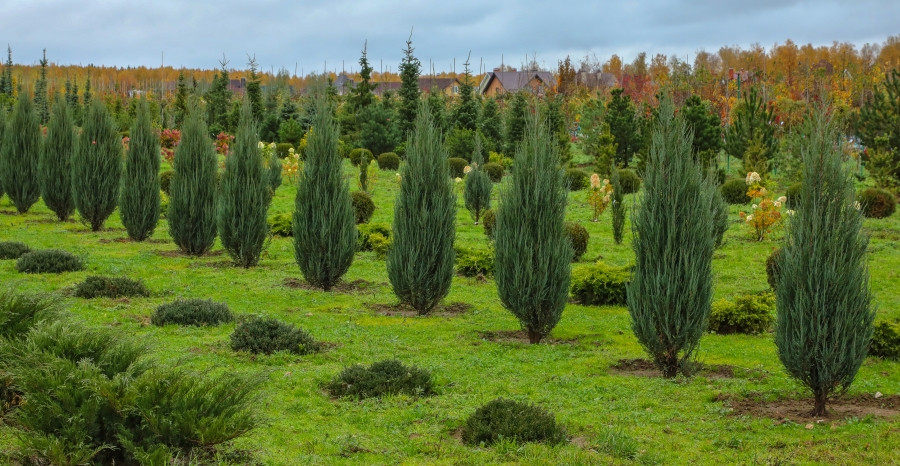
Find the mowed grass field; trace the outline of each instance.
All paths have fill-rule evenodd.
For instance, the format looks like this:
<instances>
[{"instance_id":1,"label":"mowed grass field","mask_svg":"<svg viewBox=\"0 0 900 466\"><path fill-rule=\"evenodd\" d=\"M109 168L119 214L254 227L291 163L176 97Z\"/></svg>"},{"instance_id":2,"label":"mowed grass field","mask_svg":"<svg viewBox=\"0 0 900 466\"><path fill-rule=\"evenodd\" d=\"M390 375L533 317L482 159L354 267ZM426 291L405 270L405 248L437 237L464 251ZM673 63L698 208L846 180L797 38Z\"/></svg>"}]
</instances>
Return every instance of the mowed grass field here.
<instances>
[{"instance_id":1,"label":"mowed grass field","mask_svg":"<svg viewBox=\"0 0 900 466\"><path fill-rule=\"evenodd\" d=\"M247 270L234 267L218 243L207 257L189 258L178 254L163 218L149 243L128 242L117 213L110 218L104 231L94 233L78 222L59 223L41 201L26 215L19 215L5 196L0 202L0 241L22 241L34 249L61 248L82 256L87 270L68 274L23 275L16 272L15 261L0 261L0 282L22 290L59 293L71 315L89 325L110 327L149 343L158 362L205 371L264 372L266 378L259 408L265 423L233 444L233 448L250 451L261 464L582 464L639 463L900 464L900 417L835 415L820 422L798 418L789 420L736 413L733 403L743 399L773 401L810 397L801 386L788 377L778 360L772 334L753 336L708 334L701 340L700 362L733 366L733 376L701 375L670 380L612 369L618 360L646 357L631 331L627 308L567 305L561 322L543 344L535 345L496 337L498 331L518 331L518 321L501 306L494 281L456 276L445 304L464 303L470 306L465 312L421 317L382 314L377 305L395 305L384 262L371 252L359 252L344 280L358 284L353 292L322 292L287 286L303 277L294 260L291 238L273 238L258 267ZM308 357L283 354L260 356L232 352L228 343L234 324L211 328L153 327L148 318L158 305L180 298L208 298L227 303L238 316L268 315L305 328L328 349ZM498 396L532 402L552 411L572 440L561 447L505 442L490 448L464 446L459 439L459 428L476 408ZM389 357L433 371L438 394L425 398L400 396L362 401L333 400L320 386L350 364L369 364ZM714 299L766 289L765 259L783 235L778 231L769 241L753 242L737 214L744 206L733 206L725 244L714 256ZM881 319L900 318L900 219L865 220L870 240L871 283ZM566 219L584 224L592 236L582 264L600 260L614 266L633 262L630 226L626 226L626 243L617 246L612 239L610 211L592 224L584 192L571 192ZM150 298L85 300L68 296L66 291L89 275L126 276L143 280L154 293ZM848 396L900 395L900 363L871 358L866 359ZM381 171L374 185L376 209L372 222L390 223L398 184L394 171ZM466 247L490 247L481 225L475 226L464 207L459 183L456 242ZM287 181L277 191L268 215L291 212L296 188ZM0 461L18 448L12 428L0 425ZM347 177L358 172L345 162ZM632 210L634 195L625 198Z\"/></svg>"}]
</instances>

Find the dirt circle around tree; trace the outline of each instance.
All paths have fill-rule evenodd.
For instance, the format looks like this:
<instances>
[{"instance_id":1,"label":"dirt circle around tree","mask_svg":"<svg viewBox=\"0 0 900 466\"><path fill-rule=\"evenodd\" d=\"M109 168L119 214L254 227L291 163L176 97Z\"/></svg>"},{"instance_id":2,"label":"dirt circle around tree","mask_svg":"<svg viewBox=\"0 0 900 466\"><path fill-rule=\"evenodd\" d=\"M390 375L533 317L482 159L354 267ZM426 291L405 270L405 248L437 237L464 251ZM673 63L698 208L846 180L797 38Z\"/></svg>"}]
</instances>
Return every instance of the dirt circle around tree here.
<instances>
[{"instance_id":1,"label":"dirt circle around tree","mask_svg":"<svg viewBox=\"0 0 900 466\"><path fill-rule=\"evenodd\" d=\"M900 395L885 395L877 397L873 393L864 395L840 396L829 400L826 405L827 412L825 416L812 416L814 401L812 397L803 399L790 399L771 401L755 399L738 399L727 396L719 397L725 406L731 409L731 414L738 416L748 416L773 419L780 424L788 421L799 422L826 420L837 420L872 417L882 419L894 419L900 416Z\"/></svg>"}]
</instances>

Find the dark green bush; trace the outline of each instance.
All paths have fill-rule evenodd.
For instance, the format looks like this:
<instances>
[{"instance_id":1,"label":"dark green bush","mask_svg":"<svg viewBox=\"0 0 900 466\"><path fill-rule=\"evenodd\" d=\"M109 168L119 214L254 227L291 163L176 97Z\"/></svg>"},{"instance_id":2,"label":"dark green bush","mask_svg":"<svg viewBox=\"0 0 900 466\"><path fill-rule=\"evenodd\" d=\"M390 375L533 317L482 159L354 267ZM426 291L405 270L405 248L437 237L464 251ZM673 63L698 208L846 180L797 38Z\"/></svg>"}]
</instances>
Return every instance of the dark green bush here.
<instances>
[{"instance_id":1,"label":"dark green bush","mask_svg":"<svg viewBox=\"0 0 900 466\"><path fill-rule=\"evenodd\" d=\"M480 275L487 277L492 276L494 272L494 255L493 250L489 249L456 247L456 268L458 273L464 276L473 277Z\"/></svg>"},{"instance_id":2,"label":"dark green bush","mask_svg":"<svg viewBox=\"0 0 900 466\"><path fill-rule=\"evenodd\" d=\"M797 197L798 193L802 190L803 184L798 182L790 185L786 191L786 207L789 209L796 209L797 204Z\"/></svg>"},{"instance_id":3,"label":"dark green bush","mask_svg":"<svg viewBox=\"0 0 900 466\"><path fill-rule=\"evenodd\" d=\"M39 294L28 294L17 291L11 287L0 289L0 337L7 339L13 339L24 338L28 331L40 320L55 317L57 305L57 300L49 295ZM2 384L2 377L0 377L0 384Z\"/></svg>"},{"instance_id":4,"label":"dark green bush","mask_svg":"<svg viewBox=\"0 0 900 466\"><path fill-rule=\"evenodd\" d=\"M500 398L492 401L481 407L472 415L468 419L462 430L462 441L468 445L491 445L502 439L520 443L531 442L538 442L552 444L558 444L566 442L566 431L556 423L554 416L543 409L534 405Z\"/></svg>"},{"instance_id":5,"label":"dark green bush","mask_svg":"<svg viewBox=\"0 0 900 466\"><path fill-rule=\"evenodd\" d=\"M280 159L285 159L290 154L290 149L294 148L292 144L288 142L277 143L275 148L275 152Z\"/></svg>"},{"instance_id":6,"label":"dark green bush","mask_svg":"<svg viewBox=\"0 0 900 466\"><path fill-rule=\"evenodd\" d=\"M869 188L859 192L858 199L864 216L868 218L886 218L891 216L895 212L897 203L895 196L890 192L884 189L876 188Z\"/></svg>"},{"instance_id":7,"label":"dark green bush","mask_svg":"<svg viewBox=\"0 0 900 466\"><path fill-rule=\"evenodd\" d=\"M357 148L350 151L349 156L350 161L353 166L359 166L362 156L365 155L368 159L370 161L374 160L373 154L370 150L363 148Z\"/></svg>"},{"instance_id":8,"label":"dark green bush","mask_svg":"<svg viewBox=\"0 0 900 466\"><path fill-rule=\"evenodd\" d=\"M602 263L592 265L575 268L572 272L572 293L575 300L579 303L585 305L606 305L623 306L627 305L626 286L631 277L631 267L612 267Z\"/></svg>"},{"instance_id":9,"label":"dark green bush","mask_svg":"<svg viewBox=\"0 0 900 466\"><path fill-rule=\"evenodd\" d=\"M23 243L19 242L2 241L0 244L0 260L18 259L22 255L31 251L29 247Z\"/></svg>"},{"instance_id":10,"label":"dark green bush","mask_svg":"<svg viewBox=\"0 0 900 466\"><path fill-rule=\"evenodd\" d=\"M775 290L779 278L780 268L780 262L782 259L783 252L781 248L775 248L766 259L766 271L768 283L772 290Z\"/></svg>"},{"instance_id":11,"label":"dark green bush","mask_svg":"<svg viewBox=\"0 0 900 466\"><path fill-rule=\"evenodd\" d=\"M623 169L619 171L620 181L624 194L632 194L639 191L642 183L641 179L634 170L628 169Z\"/></svg>"},{"instance_id":12,"label":"dark green bush","mask_svg":"<svg viewBox=\"0 0 900 466\"><path fill-rule=\"evenodd\" d=\"M733 178L728 180L721 185L720 189L724 200L729 204L748 204L751 200L749 196L747 196L748 187L745 180L737 178Z\"/></svg>"},{"instance_id":13,"label":"dark green bush","mask_svg":"<svg viewBox=\"0 0 900 466\"><path fill-rule=\"evenodd\" d=\"M734 302L723 299L716 301L712 304L709 320L709 330L721 334L732 334L736 333L749 334L757 334L767 332L774 323L775 297L770 291L758 294L742 294L737 296Z\"/></svg>"},{"instance_id":14,"label":"dark green bush","mask_svg":"<svg viewBox=\"0 0 900 466\"><path fill-rule=\"evenodd\" d=\"M142 281L132 279L125 277L89 276L82 282L76 285L74 293L76 297L88 299L99 298L142 297L147 297L151 294Z\"/></svg>"},{"instance_id":15,"label":"dark green bush","mask_svg":"<svg viewBox=\"0 0 900 466\"><path fill-rule=\"evenodd\" d=\"M427 396L434 393L431 375L428 371L414 366L407 367L397 360L387 360L374 363L368 367L360 365L354 365L345 369L324 386L333 397L344 397L360 399L400 394L406 394L412 396Z\"/></svg>"},{"instance_id":16,"label":"dark green bush","mask_svg":"<svg viewBox=\"0 0 900 466\"><path fill-rule=\"evenodd\" d=\"M238 324L231 336L231 348L236 351L247 351L253 353L271 354L277 351L286 351L301 355L312 353L320 350L320 345L304 330L273 318L261 317L253 317Z\"/></svg>"},{"instance_id":17,"label":"dark green bush","mask_svg":"<svg viewBox=\"0 0 900 466\"><path fill-rule=\"evenodd\" d=\"M388 152L382 154L378 156L377 161L380 170L395 170L399 169L400 163L400 158L396 153L392 152Z\"/></svg>"},{"instance_id":18,"label":"dark green bush","mask_svg":"<svg viewBox=\"0 0 900 466\"><path fill-rule=\"evenodd\" d=\"M293 232L292 213L280 213L272 216L268 218L269 231L274 236L289 237L293 237Z\"/></svg>"},{"instance_id":19,"label":"dark green bush","mask_svg":"<svg viewBox=\"0 0 900 466\"><path fill-rule=\"evenodd\" d=\"M485 234L493 241L494 235L494 229L496 225L496 212L492 209L488 209L490 210L485 211L482 218L482 222L484 229Z\"/></svg>"},{"instance_id":20,"label":"dark green bush","mask_svg":"<svg viewBox=\"0 0 900 466\"><path fill-rule=\"evenodd\" d=\"M452 157L448 159L451 178L461 178L465 175L464 170L468 163L466 159L458 157Z\"/></svg>"},{"instance_id":21,"label":"dark green bush","mask_svg":"<svg viewBox=\"0 0 900 466\"><path fill-rule=\"evenodd\" d=\"M883 320L875 323L869 354L887 359L900 360L900 320L890 321Z\"/></svg>"},{"instance_id":22,"label":"dark green bush","mask_svg":"<svg viewBox=\"0 0 900 466\"><path fill-rule=\"evenodd\" d=\"M566 233L571 241L573 252L573 262L578 262L586 251L588 246L590 235L586 228L580 224L572 222L566 222L565 227Z\"/></svg>"},{"instance_id":23,"label":"dark green bush","mask_svg":"<svg viewBox=\"0 0 900 466\"><path fill-rule=\"evenodd\" d=\"M22 273L59 273L83 270L84 266L80 258L68 252L54 249L31 251L19 257L16 266L18 271Z\"/></svg>"},{"instance_id":24,"label":"dark green bush","mask_svg":"<svg viewBox=\"0 0 900 466\"><path fill-rule=\"evenodd\" d=\"M391 226L386 223L369 223L359 225L358 230L358 250L363 251L368 251L373 250L373 245L371 242L371 236L376 233L384 238L391 238Z\"/></svg>"},{"instance_id":25,"label":"dark green bush","mask_svg":"<svg viewBox=\"0 0 900 466\"><path fill-rule=\"evenodd\" d=\"M579 191L588 186L589 180L589 175L584 170L577 168L570 168L565 171L564 182L570 191Z\"/></svg>"},{"instance_id":26,"label":"dark green bush","mask_svg":"<svg viewBox=\"0 0 900 466\"><path fill-rule=\"evenodd\" d=\"M355 220L357 224L361 224L368 223L374 213L375 205L371 197L371 195L364 191L355 191L351 193L351 202L355 215Z\"/></svg>"},{"instance_id":27,"label":"dark green bush","mask_svg":"<svg viewBox=\"0 0 900 466\"><path fill-rule=\"evenodd\" d=\"M200 326L208 325L213 326L233 321L234 317L226 304L215 302L211 300L193 299L179 299L173 302L160 305L151 316L151 324L161 326L170 324Z\"/></svg>"},{"instance_id":28,"label":"dark green bush","mask_svg":"<svg viewBox=\"0 0 900 466\"><path fill-rule=\"evenodd\" d=\"M492 182L496 183L501 181L505 170L502 164L494 162L487 162L483 167L484 171L488 174Z\"/></svg>"},{"instance_id":29,"label":"dark green bush","mask_svg":"<svg viewBox=\"0 0 900 466\"><path fill-rule=\"evenodd\" d=\"M171 182L174 175L174 170L166 170L161 172L159 176L160 180L160 188L167 196L171 194L170 191Z\"/></svg>"}]
</instances>

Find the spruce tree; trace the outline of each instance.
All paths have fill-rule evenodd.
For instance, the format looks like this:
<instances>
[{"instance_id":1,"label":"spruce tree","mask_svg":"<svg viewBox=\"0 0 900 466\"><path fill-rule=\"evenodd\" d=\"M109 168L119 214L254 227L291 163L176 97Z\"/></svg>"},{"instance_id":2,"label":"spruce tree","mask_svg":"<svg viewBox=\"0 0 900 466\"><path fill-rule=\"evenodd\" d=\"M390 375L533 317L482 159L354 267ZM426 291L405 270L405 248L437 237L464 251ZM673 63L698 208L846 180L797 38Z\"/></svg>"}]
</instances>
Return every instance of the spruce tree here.
<instances>
[{"instance_id":1,"label":"spruce tree","mask_svg":"<svg viewBox=\"0 0 900 466\"><path fill-rule=\"evenodd\" d=\"M484 102L480 124L480 131L488 142L488 146L483 149L488 152L493 151L498 152L503 150L503 135L502 120L499 106L494 98L489 98Z\"/></svg>"},{"instance_id":2,"label":"spruce tree","mask_svg":"<svg viewBox=\"0 0 900 466\"><path fill-rule=\"evenodd\" d=\"M378 84L371 82L371 76L373 69L369 63L367 57L367 41L363 49L359 62L360 66L360 81L351 90L347 102L351 110L357 115L375 103L374 91Z\"/></svg>"},{"instance_id":3,"label":"spruce tree","mask_svg":"<svg viewBox=\"0 0 900 466\"><path fill-rule=\"evenodd\" d=\"M267 162L266 160L267 180L269 184L271 197L273 197L277 189L282 183L282 179L283 165L281 160L278 156L278 152L273 150Z\"/></svg>"},{"instance_id":4,"label":"spruce tree","mask_svg":"<svg viewBox=\"0 0 900 466\"><path fill-rule=\"evenodd\" d=\"M40 185L38 169L41 146L41 130L32 102L25 92L20 92L14 112L8 119L0 156L0 175L2 179L3 189L15 206L19 213L26 213L40 197Z\"/></svg>"},{"instance_id":5,"label":"spruce tree","mask_svg":"<svg viewBox=\"0 0 900 466\"><path fill-rule=\"evenodd\" d=\"M464 71L463 80L460 86L460 99L458 104L454 110L454 128L459 129L470 130L474 132L478 126L478 102L475 98L469 65L469 59L464 64Z\"/></svg>"},{"instance_id":6,"label":"spruce tree","mask_svg":"<svg viewBox=\"0 0 900 466\"><path fill-rule=\"evenodd\" d=\"M538 343L551 332L560 320L568 298L573 252L564 225L567 190L558 158L558 148L551 137L550 132L540 115L536 114L527 120L523 138L516 152L516 161L512 168L512 182L501 191L494 232L495 240L495 277L502 305L517 318L533 344Z\"/></svg>"},{"instance_id":7,"label":"spruce tree","mask_svg":"<svg viewBox=\"0 0 900 466\"><path fill-rule=\"evenodd\" d=\"M301 174L295 200L293 223L295 258L307 282L329 292L351 266L356 249L357 235L355 215L351 202L348 183L343 174L341 157L338 152L338 139L339 131L334 121L332 107L323 94L314 96L315 113L313 123L315 129L309 136L304 168Z\"/></svg>"},{"instance_id":8,"label":"spruce tree","mask_svg":"<svg viewBox=\"0 0 900 466\"><path fill-rule=\"evenodd\" d=\"M160 184L158 175L160 164L160 146L159 139L152 127L149 106L144 98L139 102L135 121L130 130L130 141L123 176L120 201L120 217L129 237L135 241L143 241L151 236L157 225L160 214Z\"/></svg>"},{"instance_id":9,"label":"spruce tree","mask_svg":"<svg viewBox=\"0 0 900 466\"><path fill-rule=\"evenodd\" d=\"M400 103L399 112L399 124L401 136L404 140L413 129L415 124L417 108L419 107L420 92L418 81L421 71L421 62L413 54L411 36L406 42L406 49L404 49L404 57L400 65L399 69L401 80L401 86L399 90Z\"/></svg>"},{"instance_id":10,"label":"spruce tree","mask_svg":"<svg viewBox=\"0 0 900 466\"><path fill-rule=\"evenodd\" d=\"M616 146L616 152L615 163L621 167L627 167L634 154L640 150L641 145L640 122L636 117L635 108L629 96L625 95L622 88L616 88L611 91L611 98L606 111L606 121L615 140Z\"/></svg>"},{"instance_id":11,"label":"spruce tree","mask_svg":"<svg viewBox=\"0 0 900 466\"><path fill-rule=\"evenodd\" d=\"M228 127L228 117L229 105L231 98L231 92L228 88L229 82L229 77L227 69L227 60L223 58L220 62L221 68L214 78L210 88L206 94L208 116L207 114L208 129L213 136L224 130Z\"/></svg>"},{"instance_id":12,"label":"spruce tree","mask_svg":"<svg viewBox=\"0 0 900 466\"><path fill-rule=\"evenodd\" d=\"M246 268L254 266L258 263L268 233L267 214L271 189L268 173L265 169L258 145L258 136L250 102L248 97L242 104L240 114L240 123L233 148L226 160L226 165L221 184L221 192L218 202L218 224L219 236L223 246L237 265Z\"/></svg>"},{"instance_id":13,"label":"spruce tree","mask_svg":"<svg viewBox=\"0 0 900 466\"><path fill-rule=\"evenodd\" d=\"M713 165L722 142L720 118L714 113L711 103L707 100L703 100L695 95L688 98L682 108L682 112L690 130L693 134L692 149L695 156L705 168Z\"/></svg>"},{"instance_id":14,"label":"spruce tree","mask_svg":"<svg viewBox=\"0 0 900 466\"><path fill-rule=\"evenodd\" d=\"M513 95L511 103L507 112L504 138L505 144L504 149L507 157L517 153L516 147L524 136L526 121L526 113L528 109L528 103L524 92L518 92Z\"/></svg>"},{"instance_id":15,"label":"spruce tree","mask_svg":"<svg viewBox=\"0 0 900 466\"><path fill-rule=\"evenodd\" d=\"M249 77L246 84L246 94L249 101L252 116L255 121L254 126L258 126L263 120L263 108L261 88L261 79L257 72L258 65L254 56L248 57Z\"/></svg>"},{"instance_id":16,"label":"spruce tree","mask_svg":"<svg viewBox=\"0 0 900 466\"><path fill-rule=\"evenodd\" d=\"M755 88L751 88L736 105L732 113L732 124L726 128L724 150L732 156L743 160L749 151L751 156L756 159L754 164L759 171L760 175L765 175L777 149L778 142L775 137L774 114L773 109L767 106Z\"/></svg>"},{"instance_id":17,"label":"spruce tree","mask_svg":"<svg viewBox=\"0 0 900 466\"><path fill-rule=\"evenodd\" d=\"M213 245L216 235L216 200L218 163L214 147L208 135L208 128L197 108L192 108L189 112L183 128L180 142L176 149L173 162L174 174L170 183L170 201L166 216L168 221L170 236L182 252L194 256L199 256L207 252Z\"/></svg>"},{"instance_id":18,"label":"spruce tree","mask_svg":"<svg viewBox=\"0 0 900 466\"><path fill-rule=\"evenodd\" d=\"M188 111L188 90L184 72L182 69L179 73L174 103L174 117L175 127L180 129L183 125Z\"/></svg>"},{"instance_id":19,"label":"spruce tree","mask_svg":"<svg viewBox=\"0 0 900 466\"><path fill-rule=\"evenodd\" d=\"M47 69L48 61L46 57L46 49L43 49L43 58L39 61L40 67L40 75L38 80L35 85L34 101L39 122L42 124L48 123L50 116L50 110L48 97L47 78Z\"/></svg>"},{"instance_id":20,"label":"spruce tree","mask_svg":"<svg viewBox=\"0 0 900 466\"><path fill-rule=\"evenodd\" d=\"M612 216L612 225L613 237L616 244L622 244L626 212L626 206L624 202L624 194L618 168L613 164L611 167L611 184L613 189L611 202Z\"/></svg>"},{"instance_id":21,"label":"spruce tree","mask_svg":"<svg viewBox=\"0 0 900 466\"><path fill-rule=\"evenodd\" d=\"M801 150L803 162L803 184L796 201L796 213L788 225L784 241L776 290L776 317L775 340L778 356L789 374L811 390L815 398L812 416L825 416L828 396L846 391L851 384L867 353L873 332L874 311L870 289L866 252L869 238L861 232L862 215L855 201L854 182L850 173L843 168L839 137L834 123L822 108L813 113L806 145Z\"/></svg>"},{"instance_id":22,"label":"spruce tree","mask_svg":"<svg viewBox=\"0 0 900 466\"><path fill-rule=\"evenodd\" d=\"M72 161L72 189L75 206L84 223L88 223L92 231L99 231L106 220L116 208L119 194L122 166L122 143L114 122L103 103L98 100L93 102L87 110L81 133L76 142L76 147Z\"/></svg>"},{"instance_id":23,"label":"spruce tree","mask_svg":"<svg viewBox=\"0 0 900 466\"><path fill-rule=\"evenodd\" d=\"M2 75L0 75L0 96L5 97L5 99L0 99L0 106L5 107L4 103L11 103L13 98L14 84L12 74L12 65L13 67L11 48L8 44L8 55L3 70Z\"/></svg>"},{"instance_id":24,"label":"spruce tree","mask_svg":"<svg viewBox=\"0 0 900 466\"><path fill-rule=\"evenodd\" d=\"M2 198L5 192L3 178L3 171L4 169L2 159L3 161L3 153L4 137L6 126L6 110L4 105L2 105L2 101L0 101L0 198Z\"/></svg>"},{"instance_id":25,"label":"spruce tree","mask_svg":"<svg viewBox=\"0 0 900 466\"><path fill-rule=\"evenodd\" d=\"M691 156L691 137L683 117L674 115L674 108L670 99L663 99L660 105L659 120L653 133L648 162L643 181L644 191L640 206L633 216L634 239L633 244L636 260L631 282L627 286L627 299L634 334L666 378L675 377L679 371L689 375L689 363L706 328L711 305L712 285L711 267L714 244L712 229L712 201L715 188Z\"/></svg>"},{"instance_id":26,"label":"spruce tree","mask_svg":"<svg viewBox=\"0 0 900 466\"><path fill-rule=\"evenodd\" d=\"M49 209L54 212L60 221L64 221L70 217L75 208L72 190L72 161L76 145L76 139L74 125L71 113L66 102L58 99L54 104L48 127L47 135L42 148L39 164L39 168L42 199Z\"/></svg>"},{"instance_id":27,"label":"spruce tree","mask_svg":"<svg viewBox=\"0 0 900 466\"><path fill-rule=\"evenodd\" d=\"M470 165L471 169L465 179L464 199L466 208L471 214L477 226L483 212L491 208L491 199L492 183L488 174L483 170L484 160L482 149L481 137L475 137L475 147Z\"/></svg>"},{"instance_id":28,"label":"spruce tree","mask_svg":"<svg viewBox=\"0 0 900 466\"><path fill-rule=\"evenodd\" d=\"M419 106L414 129L407 141L407 164L402 168L400 190L395 203L393 225L393 244L387 255L387 271L394 293L401 301L415 309L419 315L427 315L449 292L454 270L455 252L453 247L455 235L456 193L450 175L446 152L441 141L441 134L435 126L427 106L423 103Z\"/></svg>"}]
</instances>

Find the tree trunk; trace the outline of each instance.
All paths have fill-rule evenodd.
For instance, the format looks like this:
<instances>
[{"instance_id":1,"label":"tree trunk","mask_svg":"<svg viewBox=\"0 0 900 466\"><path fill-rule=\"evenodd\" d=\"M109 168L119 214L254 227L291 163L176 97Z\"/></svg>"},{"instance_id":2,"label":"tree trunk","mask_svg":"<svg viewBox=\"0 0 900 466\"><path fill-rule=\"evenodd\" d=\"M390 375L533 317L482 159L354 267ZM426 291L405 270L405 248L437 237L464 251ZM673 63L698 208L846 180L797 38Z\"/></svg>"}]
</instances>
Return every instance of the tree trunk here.
<instances>
[{"instance_id":1,"label":"tree trunk","mask_svg":"<svg viewBox=\"0 0 900 466\"><path fill-rule=\"evenodd\" d=\"M827 416L827 412L826 407L827 396L823 393L815 393L815 401L814 408L812 412L812 416L821 417Z\"/></svg>"},{"instance_id":2,"label":"tree trunk","mask_svg":"<svg viewBox=\"0 0 900 466\"><path fill-rule=\"evenodd\" d=\"M528 331L528 335L530 344L538 344L542 340L543 336L541 333L533 329L529 328Z\"/></svg>"},{"instance_id":3,"label":"tree trunk","mask_svg":"<svg viewBox=\"0 0 900 466\"><path fill-rule=\"evenodd\" d=\"M666 378L674 378L677 376L679 367L677 355L667 355L663 362L663 376Z\"/></svg>"}]
</instances>

